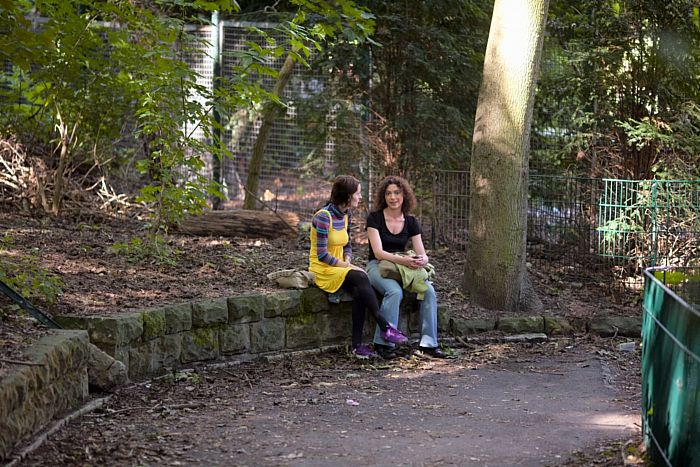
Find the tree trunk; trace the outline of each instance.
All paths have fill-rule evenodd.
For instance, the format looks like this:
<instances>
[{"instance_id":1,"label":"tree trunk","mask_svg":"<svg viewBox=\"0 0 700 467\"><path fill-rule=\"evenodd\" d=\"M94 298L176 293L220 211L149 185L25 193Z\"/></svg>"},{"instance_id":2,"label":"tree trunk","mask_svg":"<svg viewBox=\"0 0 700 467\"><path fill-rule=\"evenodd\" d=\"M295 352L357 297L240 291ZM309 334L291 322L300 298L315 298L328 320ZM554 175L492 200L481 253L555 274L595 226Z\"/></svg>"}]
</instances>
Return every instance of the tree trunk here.
<instances>
[{"instance_id":1,"label":"tree trunk","mask_svg":"<svg viewBox=\"0 0 700 467\"><path fill-rule=\"evenodd\" d=\"M469 238L464 283L472 299L481 306L493 309L512 311L541 306L528 281L526 267L527 199L529 141L536 83L549 0L496 0L491 24L484 65L483 78L479 94L474 130L470 180Z\"/></svg>"},{"instance_id":2,"label":"tree trunk","mask_svg":"<svg viewBox=\"0 0 700 467\"><path fill-rule=\"evenodd\" d=\"M182 221L177 229L181 232L196 235L206 235L231 237L264 238L271 239L288 236L296 236L299 222L299 217L295 213L245 210L237 210L233 211L212 211L196 216L190 217Z\"/></svg>"},{"instance_id":3,"label":"tree trunk","mask_svg":"<svg viewBox=\"0 0 700 467\"><path fill-rule=\"evenodd\" d=\"M60 148L58 165L54 174L54 183L51 210L52 215L58 216L62 208L65 186L65 173L68 166L70 155L70 148L71 140L73 135L69 134L69 130L68 126L63 119L59 108L57 114L59 122L58 126L59 136L59 142Z\"/></svg>"},{"instance_id":4,"label":"tree trunk","mask_svg":"<svg viewBox=\"0 0 700 467\"><path fill-rule=\"evenodd\" d=\"M249 166L246 184L246 191L244 204L244 208L249 210L256 209L256 204L259 181L265 149L267 144L272 127L279 111L279 104L275 102L269 102L265 107L263 113L261 126L255 142ZM280 97L291 76L294 65L293 53L290 51L279 73L277 81L272 91L274 95Z\"/></svg>"}]
</instances>

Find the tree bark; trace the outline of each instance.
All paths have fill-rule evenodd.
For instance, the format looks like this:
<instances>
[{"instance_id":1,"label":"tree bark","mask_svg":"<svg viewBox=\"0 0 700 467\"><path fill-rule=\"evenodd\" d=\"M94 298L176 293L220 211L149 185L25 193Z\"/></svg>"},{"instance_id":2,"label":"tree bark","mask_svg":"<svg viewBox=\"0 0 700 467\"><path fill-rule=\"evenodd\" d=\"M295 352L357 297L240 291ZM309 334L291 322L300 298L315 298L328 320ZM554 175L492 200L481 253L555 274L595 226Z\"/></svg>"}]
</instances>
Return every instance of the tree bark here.
<instances>
[{"instance_id":1,"label":"tree bark","mask_svg":"<svg viewBox=\"0 0 700 467\"><path fill-rule=\"evenodd\" d=\"M259 238L271 239L289 236L296 236L299 222L298 214L286 212L279 212L244 210L236 210L234 211L210 211L198 216L189 217L183 220L178 227L179 232L205 236L209 235L213 236Z\"/></svg>"},{"instance_id":2,"label":"tree bark","mask_svg":"<svg viewBox=\"0 0 700 467\"><path fill-rule=\"evenodd\" d=\"M246 191L244 205L244 209L252 210L257 208L256 204L260 176L266 145L275 120L279 112L279 105L275 102L270 102L264 107L261 126L255 142L249 166L246 184ZM280 97L291 76L294 65L293 53L290 51L279 73L277 81L272 91L274 95Z\"/></svg>"},{"instance_id":3,"label":"tree bark","mask_svg":"<svg viewBox=\"0 0 700 467\"><path fill-rule=\"evenodd\" d=\"M490 29L476 114L470 174L470 194L469 235L464 284L474 302L488 308L511 311L541 307L528 282L526 267L527 195L529 144L536 82L549 0L496 0Z\"/></svg>"}]
</instances>

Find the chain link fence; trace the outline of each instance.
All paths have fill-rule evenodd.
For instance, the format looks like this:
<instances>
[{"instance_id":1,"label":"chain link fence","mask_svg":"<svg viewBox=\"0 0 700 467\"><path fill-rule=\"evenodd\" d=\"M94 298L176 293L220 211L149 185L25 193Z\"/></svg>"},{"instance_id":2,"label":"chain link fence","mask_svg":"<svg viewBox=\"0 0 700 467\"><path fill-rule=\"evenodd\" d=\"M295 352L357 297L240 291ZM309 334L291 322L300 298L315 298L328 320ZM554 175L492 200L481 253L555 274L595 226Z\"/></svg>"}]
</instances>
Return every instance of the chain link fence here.
<instances>
[{"instance_id":1,"label":"chain link fence","mask_svg":"<svg viewBox=\"0 0 700 467\"><path fill-rule=\"evenodd\" d=\"M700 180L615 180L530 174L528 190L528 219L527 246L528 260L536 265L542 261L563 263L570 279L583 279L593 272L612 272L628 286L635 288L641 287L641 272L645 267L662 265L671 266L699 265L700 261ZM433 248L439 244L466 250L468 237L469 191L469 174L465 171L436 171L434 175L435 185L433 193Z\"/></svg>"},{"instance_id":2,"label":"chain link fence","mask_svg":"<svg viewBox=\"0 0 700 467\"><path fill-rule=\"evenodd\" d=\"M329 196L334 164L334 156L337 140L327 138L319 143L308 138L299 114L301 103L308 102L318 96L329 84L329 77L319 74L300 64L295 64L292 76L281 97L286 107L284 112L274 123L267 143L259 181L258 197L264 208L296 212L303 218L310 217L316 207ZM220 161L224 193L227 198L223 208L229 209L242 207L251 154L261 126L260 115L246 110L240 110L223 123L222 141L234 157ZM224 21L220 27L221 73L224 81L234 75L244 53L252 42L263 48L275 47L275 43L269 43L256 29L262 30L277 43L282 43L284 39L282 32L275 29L277 25L270 23L248 23ZM199 52L187 57L187 62L200 76L199 84L209 87L213 85L214 60L211 54L211 43L216 38L214 26L206 25L191 28L190 33L202 40L199 46ZM276 78L265 75L255 75L252 79L254 83L269 91L273 88ZM281 68L286 56L270 55L265 65L277 70ZM212 178L214 162L212 156L208 156L203 174ZM310 106L306 105L303 110L308 111Z\"/></svg>"}]
</instances>

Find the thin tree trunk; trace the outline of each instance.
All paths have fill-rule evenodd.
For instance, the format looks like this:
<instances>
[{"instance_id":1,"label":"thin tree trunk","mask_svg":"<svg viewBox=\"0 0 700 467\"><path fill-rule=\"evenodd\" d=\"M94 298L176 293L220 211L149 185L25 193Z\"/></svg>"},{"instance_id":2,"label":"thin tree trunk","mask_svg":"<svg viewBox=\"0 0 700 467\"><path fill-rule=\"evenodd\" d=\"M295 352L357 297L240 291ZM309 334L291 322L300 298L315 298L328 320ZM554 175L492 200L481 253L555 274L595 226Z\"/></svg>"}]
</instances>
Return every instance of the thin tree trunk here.
<instances>
[{"instance_id":1,"label":"thin tree trunk","mask_svg":"<svg viewBox=\"0 0 700 467\"><path fill-rule=\"evenodd\" d=\"M244 209L256 209L256 204L260 176L265 150L273 124L279 112L279 104L270 101L265 107L263 112L261 125L253 150L249 166L246 184L246 192L244 204ZM293 70L294 65L293 52L290 52L287 57L279 73L277 81L272 91L276 96L280 97L290 78Z\"/></svg>"},{"instance_id":2,"label":"thin tree trunk","mask_svg":"<svg viewBox=\"0 0 700 467\"><path fill-rule=\"evenodd\" d=\"M518 312L522 305L527 308L537 307L539 300L533 294L527 278L526 264L527 198L529 143L537 71L538 71L548 4L548 0L496 0L485 58L483 78L477 106L470 176L469 238L464 283L472 299L487 308Z\"/></svg>"},{"instance_id":3,"label":"thin tree trunk","mask_svg":"<svg viewBox=\"0 0 700 467\"><path fill-rule=\"evenodd\" d=\"M59 141L60 149L58 166L54 174L54 183L51 209L51 213L57 216L61 211L65 188L65 173L68 166L70 155L70 143L73 135L69 134L69 130L67 125L63 120L61 113L59 108L58 113L59 126L58 124L59 136Z\"/></svg>"}]
</instances>

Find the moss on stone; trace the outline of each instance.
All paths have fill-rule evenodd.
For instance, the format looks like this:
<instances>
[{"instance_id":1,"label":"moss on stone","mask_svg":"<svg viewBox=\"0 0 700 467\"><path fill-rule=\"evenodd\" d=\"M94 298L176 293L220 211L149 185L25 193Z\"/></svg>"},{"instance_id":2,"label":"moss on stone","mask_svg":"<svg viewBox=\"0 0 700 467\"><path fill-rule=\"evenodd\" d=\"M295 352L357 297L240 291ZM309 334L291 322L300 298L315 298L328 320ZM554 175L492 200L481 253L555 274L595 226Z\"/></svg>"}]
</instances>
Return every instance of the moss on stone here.
<instances>
[{"instance_id":1,"label":"moss on stone","mask_svg":"<svg viewBox=\"0 0 700 467\"><path fill-rule=\"evenodd\" d=\"M198 346L208 348L216 348L217 344L216 340L217 332L211 332L215 330L211 328L195 328L192 332L192 338L194 343Z\"/></svg>"},{"instance_id":2,"label":"moss on stone","mask_svg":"<svg viewBox=\"0 0 700 467\"><path fill-rule=\"evenodd\" d=\"M143 335L145 341L156 337L162 336L165 332L166 324L165 314L163 310L153 310L151 311L145 311L141 313L143 322Z\"/></svg>"},{"instance_id":3,"label":"moss on stone","mask_svg":"<svg viewBox=\"0 0 700 467\"><path fill-rule=\"evenodd\" d=\"M287 318L287 322L291 325L308 325L312 323L315 318L315 314L307 312L302 306L301 311L292 315Z\"/></svg>"}]
</instances>

